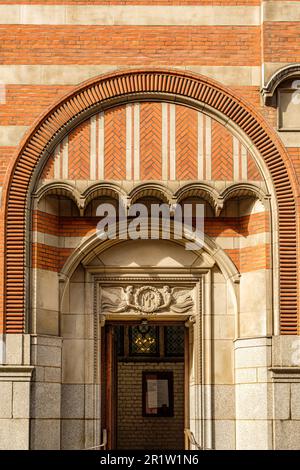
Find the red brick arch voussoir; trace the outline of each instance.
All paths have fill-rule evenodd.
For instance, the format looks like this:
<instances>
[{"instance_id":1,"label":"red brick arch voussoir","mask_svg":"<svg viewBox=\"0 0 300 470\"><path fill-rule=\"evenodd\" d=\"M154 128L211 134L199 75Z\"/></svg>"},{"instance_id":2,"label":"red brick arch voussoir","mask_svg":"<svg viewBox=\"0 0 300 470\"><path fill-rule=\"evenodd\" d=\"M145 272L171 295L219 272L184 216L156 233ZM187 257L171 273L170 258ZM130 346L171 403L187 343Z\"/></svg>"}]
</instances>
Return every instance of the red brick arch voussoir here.
<instances>
[{"instance_id":1,"label":"red brick arch voussoir","mask_svg":"<svg viewBox=\"0 0 300 470\"><path fill-rule=\"evenodd\" d=\"M174 99L185 99L204 104L214 109L229 119L244 132L253 143L264 160L272 178L277 198L279 233L279 281L280 285L279 300L281 332L287 334L297 334L298 321L297 300L297 233L296 202L297 192L294 175L287 154L276 134L252 106L215 81L199 75L166 69L140 69L121 71L98 77L81 84L57 103L36 121L19 146L16 159L12 162L8 179L3 190L5 213L4 306L4 329L6 333L23 333L26 328L26 223L28 212L28 198L35 170L41 159L47 159L48 154L47 149L55 137L88 110L108 100L119 100L124 103L129 95L142 93L151 95L167 95Z\"/></svg>"}]
</instances>

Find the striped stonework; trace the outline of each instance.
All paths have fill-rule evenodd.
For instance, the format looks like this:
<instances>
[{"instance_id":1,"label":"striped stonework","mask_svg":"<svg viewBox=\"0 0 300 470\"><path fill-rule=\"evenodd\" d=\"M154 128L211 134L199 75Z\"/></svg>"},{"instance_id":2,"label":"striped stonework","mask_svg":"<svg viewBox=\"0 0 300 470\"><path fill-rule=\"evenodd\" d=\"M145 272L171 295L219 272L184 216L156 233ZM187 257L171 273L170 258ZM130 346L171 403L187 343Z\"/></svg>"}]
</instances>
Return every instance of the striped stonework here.
<instances>
[{"instance_id":1,"label":"striped stonework","mask_svg":"<svg viewBox=\"0 0 300 470\"><path fill-rule=\"evenodd\" d=\"M218 243L232 259L241 273L270 268L269 219L269 213L260 210L247 215L232 217L224 215L217 217L206 217L204 229L206 234ZM99 218L95 217L57 216L37 209L33 214L33 224L34 228L32 249L33 255L33 268L41 269L59 272L70 255L81 242L95 233Z\"/></svg>"},{"instance_id":2,"label":"striped stonework","mask_svg":"<svg viewBox=\"0 0 300 470\"><path fill-rule=\"evenodd\" d=\"M26 200L33 173L37 165L47 161L47 156L54 155L53 135L61 142L66 136L66 126L75 126L74 118L90 111L90 117L96 114L96 107L100 108L98 112L104 112L104 146L91 146L90 137L99 126L89 119L68 134L68 154L67 158L69 171L68 178L90 178L97 170L90 159L90 152L99 159L104 158L104 169L107 165L105 152L106 138L106 116L111 103L118 99L119 108L125 107L125 138L118 135L118 152L123 152L124 166L120 170L129 181L138 181L145 172L142 165L150 159L141 156L141 124L144 120L139 97L158 100L160 95L168 95L174 103L161 103L162 131L161 157L162 165L162 180L176 180L179 170L183 176L195 173L195 141L197 141L197 163L198 177L203 174L203 180L213 178L212 173L217 168L213 163L213 152L218 146L213 143L213 117L197 120L197 136L192 139L193 145L185 144L182 129L177 129L178 123L183 126L176 109L181 103L191 103L200 114L203 104L225 118L223 120L243 134L263 162L272 179L277 198L278 222L279 303L281 332L295 334L298 327L297 274L296 209L294 195L294 184L287 155L276 134L266 123L261 115L240 98L210 79L187 73L159 70L132 70L116 73L88 83L59 102L52 113L48 112L39 122L22 145L7 188L3 192L3 203L6 208L5 229L6 247L5 272L6 332L23 332L25 317L25 288L24 267L29 260L25 257ZM234 180L243 179L248 171L252 176L256 174L253 164L248 162L248 155L237 140L232 140L232 171ZM185 167L189 162L180 155L182 151L190 154L192 159L190 168ZM74 160L72 153L72 139L78 140L80 151L74 149ZM134 95L134 101L128 108L128 102ZM116 172L116 168L111 164L109 171ZM224 161L226 150L221 152ZM64 164L60 160L61 172ZM17 287L19 296L14 295ZM249 56L248 65L253 61Z\"/></svg>"},{"instance_id":3,"label":"striped stonework","mask_svg":"<svg viewBox=\"0 0 300 470\"><path fill-rule=\"evenodd\" d=\"M184 106L166 103L143 102L120 106L93 116L73 131L55 149L42 174L42 181L59 179L80 180L127 180L131 181L158 180L175 181L179 180L222 181L262 181L261 176L255 162L245 146L222 125L205 114Z\"/></svg>"}]
</instances>

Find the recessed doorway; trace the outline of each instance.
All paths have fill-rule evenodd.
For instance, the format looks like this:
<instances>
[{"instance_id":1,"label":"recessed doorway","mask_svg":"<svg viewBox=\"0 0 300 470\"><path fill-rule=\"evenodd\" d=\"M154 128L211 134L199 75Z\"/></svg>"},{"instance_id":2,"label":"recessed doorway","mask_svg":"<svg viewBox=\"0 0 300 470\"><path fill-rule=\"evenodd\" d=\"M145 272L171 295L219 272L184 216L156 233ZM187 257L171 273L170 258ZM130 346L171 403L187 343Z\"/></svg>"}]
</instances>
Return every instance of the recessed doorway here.
<instances>
[{"instance_id":1,"label":"recessed doorway","mask_svg":"<svg viewBox=\"0 0 300 470\"><path fill-rule=\"evenodd\" d=\"M105 401L107 424L109 435L109 448L114 449L184 449L185 395L185 371L187 356L187 330L183 323L156 323L144 320L139 322L111 323L106 325L106 394Z\"/></svg>"}]
</instances>

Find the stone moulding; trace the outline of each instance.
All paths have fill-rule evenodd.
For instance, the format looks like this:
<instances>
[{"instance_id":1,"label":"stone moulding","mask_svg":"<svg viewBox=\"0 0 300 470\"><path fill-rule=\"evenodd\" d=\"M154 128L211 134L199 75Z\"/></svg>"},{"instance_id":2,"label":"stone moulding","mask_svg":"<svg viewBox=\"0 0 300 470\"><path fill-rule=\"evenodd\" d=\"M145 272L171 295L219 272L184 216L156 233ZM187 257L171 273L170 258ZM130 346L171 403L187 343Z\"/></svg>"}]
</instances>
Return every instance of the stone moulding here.
<instances>
[{"instance_id":1,"label":"stone moulding","mask_svg":"<svg viewBox=\"0 0 300 470\"><path fill-rule=\"evenodd\" d=\"M300 77L300 64L293 64L282 68L274 73L271 77L267 84L262 88L261 93L263 97L265 105L272 105L272 99L274 95L276 90L281 83L286 80L295 77Z\"/></svg>"},{"instance_id":2,"label":"stone moulding","mask_svg":"<svg viewBox=\"0 0 300 470\"><path fill-rule=\"evenodd\" d=\"M4 226L6 254L4 270L5 284L4 288L5 328L6 333L20 333L26 330L27 287L26 271L30 264L30 252L26 232L30 226L31 193L41 170L54 146L73 128L96 111L131 101L140 100L151 100L182 103L203 111L209 110L221 118L247 139L249 146L260 156L270 175L276 192L276 200L273 207L278 209L279 251L279 304L281 333L296 334L298 330L297 249L297 232L296 209L294 194L297 194L295 176L290 167L287 154L276 134L255 109L241 98L237 98L232 92L211 79L191 73L166 69L139 69L118 72L93 79L77 87L39 118L24 138L19 147L16 159L11 164L9 176L4 188L5 228Z\"/></svg>"},{"instance_id":3,"label":"stone moulding","mask_svg":"<svg viewBox=\"0 0 300 470\"><path fill-rule=\"evenodd\" d=\"M61 195L73 200L77 207L81 216L84 216L85 210L90 202L94 199L103 196L109 197L112 199L121 201L123 205L129 207L143 197L157 197L161 202L169 205L179 203L186 198L195 196L203 199L208 202L214 211L215 215L218 216L223 208L226 201L234 197L250 196L259 199L262 203L271 197L258 184L246 183L236 183L230 184L221 192L209 184L194 182L185 184L178 189L174 193L165 186L160 185L156 182L151 182L137 185L128 193L122 188L120 184L115 183L111 184L105 181L94 183L81 193L75 185L61 181L55 181L44 184L40 187L33 196L38 203L43 197L50 195Z\"/></svg>"}]
</instances>

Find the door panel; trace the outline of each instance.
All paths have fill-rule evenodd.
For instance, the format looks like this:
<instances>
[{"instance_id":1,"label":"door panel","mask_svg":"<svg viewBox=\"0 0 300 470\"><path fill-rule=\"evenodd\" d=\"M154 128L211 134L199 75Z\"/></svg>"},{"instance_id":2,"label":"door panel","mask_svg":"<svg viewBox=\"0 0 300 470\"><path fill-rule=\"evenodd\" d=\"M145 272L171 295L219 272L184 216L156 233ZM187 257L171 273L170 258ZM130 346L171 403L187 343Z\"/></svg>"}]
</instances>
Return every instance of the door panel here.
<instances>
[{"instance_id":1,"label":"door panel","mask_svg":"<svg viewBox=\"0 0 300 470\"><path fill-rule=\"evenodd\" d=\"M104 404L105 408L105 419L107 434L107 449L111 450L116 448L116 421L117 399L117 382L116 378L117 370L116 343L114 327L111 325L106 325L105 330L105 369L106 375Z\"/></svg>"}]
</instances>

